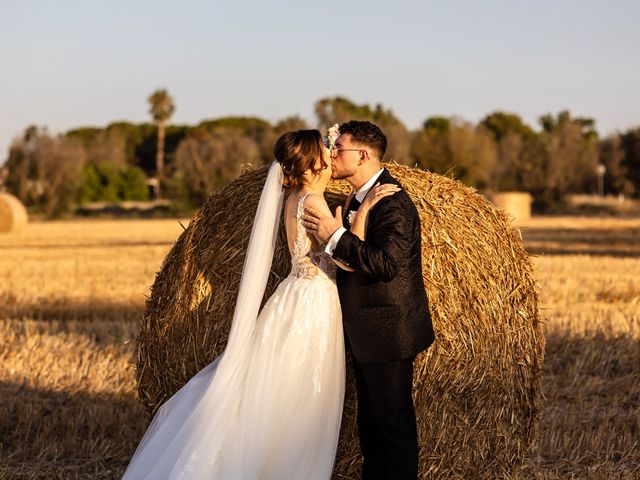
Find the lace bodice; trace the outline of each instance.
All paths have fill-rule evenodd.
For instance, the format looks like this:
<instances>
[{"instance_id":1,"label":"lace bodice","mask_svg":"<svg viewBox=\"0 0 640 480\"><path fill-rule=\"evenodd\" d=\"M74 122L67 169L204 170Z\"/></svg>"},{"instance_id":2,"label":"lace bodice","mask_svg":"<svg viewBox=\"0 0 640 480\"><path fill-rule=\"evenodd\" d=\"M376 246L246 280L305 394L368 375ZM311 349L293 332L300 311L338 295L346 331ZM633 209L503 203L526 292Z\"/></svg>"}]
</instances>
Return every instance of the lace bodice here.
<instances>
[{"instance_id":1,"label":"lace bodice","mask_svg":"<svg viewBox=\"0 0 640 480\"><path fill-rule=\"evenodd\" d=\"M335 280L336 266L328 255L322 250L314 250L311 242L302 223L302 218L304 214L304 202L309 192L299 198L296 213L296 237L294 241L294 247L291 261L292 267L290 275L300 278L312 278L318 275L323 275Z\"/></svg>"}]
</instances>

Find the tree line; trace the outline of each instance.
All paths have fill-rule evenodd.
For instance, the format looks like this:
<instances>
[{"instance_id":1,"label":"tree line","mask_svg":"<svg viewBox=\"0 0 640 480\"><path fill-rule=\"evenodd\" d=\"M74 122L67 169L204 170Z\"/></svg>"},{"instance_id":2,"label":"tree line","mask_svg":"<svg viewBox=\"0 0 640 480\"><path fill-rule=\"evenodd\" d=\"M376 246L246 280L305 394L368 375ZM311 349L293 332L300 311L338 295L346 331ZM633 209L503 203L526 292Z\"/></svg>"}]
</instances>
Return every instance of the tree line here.
<instances>
[{"instance_id":1,"label":"tree line","mask_svg":"<svg viewBox=\"0 0 640 480\"><path fill-rule=\"evenodd\" d=\"M79 204L96 201L146 200L162 195L183 211L200 206L213 191L235 178L249 165L269 164L273 158L273 145L278 136L288 130L317 127L324 131L328 126L352 119L369 120L379 125L387 135L389 142L386 160L450 176L482 191L528 191L534 196L534 208L540 211L548 210L562 203L567 194L596 192L633 197L640 196L640 127L600 138L593 119L573 116L567 111L540 116L537 127L527 125L517 114L497 111L489 114L476 124L455 117L433 116L426 118L420 128L410 131L391 110L381 105L359 105L344 97L329 97L318 100L315 105L316 125L309 125L301 118L293 116L272 123L256 117L227 117L204 121L196 125L168 124L175 107L167 92L159 89L148 98L153 123L115 122L103 128L78 128L59 135L52 135L44 128L32 126L13 141L0 175L0 186L15 195L31 209L52 217L68 212Z\"/></svg>"}]
</instances>

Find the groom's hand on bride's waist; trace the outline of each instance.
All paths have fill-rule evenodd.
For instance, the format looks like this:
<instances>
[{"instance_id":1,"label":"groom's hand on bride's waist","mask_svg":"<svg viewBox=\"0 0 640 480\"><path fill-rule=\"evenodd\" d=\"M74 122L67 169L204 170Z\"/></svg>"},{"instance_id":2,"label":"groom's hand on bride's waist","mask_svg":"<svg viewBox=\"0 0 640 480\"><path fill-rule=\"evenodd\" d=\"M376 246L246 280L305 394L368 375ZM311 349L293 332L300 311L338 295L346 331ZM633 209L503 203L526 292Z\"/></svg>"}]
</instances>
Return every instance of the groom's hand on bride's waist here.
<instances>
[{"instance_id":1,"label":"groom's hand on bride's waist","mask_svg":"<svg viewBox=\"0 0 640 480\"><path fill-rule=\"evenodd\" d=\"M343 226L342 223L342 207L338 206L334 215L335 216L325 215L322 214L312 207L306 207L304 210L305 213L302 220L303 225L308 232L314 235L320 244L325 244L338 229Z\"/></svg>"}]
</instances>

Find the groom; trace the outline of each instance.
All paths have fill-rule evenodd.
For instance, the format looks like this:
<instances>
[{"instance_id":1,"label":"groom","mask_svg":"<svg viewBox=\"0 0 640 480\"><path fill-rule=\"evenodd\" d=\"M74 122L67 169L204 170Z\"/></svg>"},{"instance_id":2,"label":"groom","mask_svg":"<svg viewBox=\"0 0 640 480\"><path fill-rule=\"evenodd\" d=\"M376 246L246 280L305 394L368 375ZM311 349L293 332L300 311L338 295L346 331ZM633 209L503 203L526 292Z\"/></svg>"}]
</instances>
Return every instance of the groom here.
<instances>
[{"instance_id":1,"label":"groom","mask_svg":"<svg viewBox=\"0 0 640 480\"><path fill-rule=\"evenodd\" d=\"M344 218L340 218L341 208L337 209L335 217L323 216L313 209L306 209L304 221L308 231L327 244L325 251L335 259L352 268L354 272L338 269L337 281L347 342L353 355L358 403L358 425L361 448L364 458L362 478L366 480L381 479L416 480L418 472L418 448L415 413L412 398L413 359L435 340L422 275L420 220L415 206L404 190L382 199L370 210L364 242L349 231L349 211L355 211L376 183L400 185L381 164L387 145L386 137L379 127L369 122L351 121L339 126L340 134L331 151L332 179L346 179L356 192L345 209Z\"/></svg>"}]
</instances>

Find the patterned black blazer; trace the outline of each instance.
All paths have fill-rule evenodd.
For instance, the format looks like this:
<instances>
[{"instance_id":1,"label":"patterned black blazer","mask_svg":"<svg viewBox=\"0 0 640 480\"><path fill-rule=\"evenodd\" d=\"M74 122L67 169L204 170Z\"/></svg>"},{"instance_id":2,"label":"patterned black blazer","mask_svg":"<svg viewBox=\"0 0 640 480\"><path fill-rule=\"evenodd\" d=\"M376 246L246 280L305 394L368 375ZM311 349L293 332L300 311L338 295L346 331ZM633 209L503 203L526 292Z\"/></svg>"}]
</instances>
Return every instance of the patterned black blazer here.
<instances>
[{"instance_id":1,"label":"patterned black blazer","mask_svg":"<svg viewBox=\"0 0 640 480\"><path fill-rule=\"evenodd\" d=\"M372 363L411 358L427 348L434 340L434 333L428 306L428 301L422 278L421 227L417 209L406 192L402 190L383 199L370 210L364 242L349 231L343 234L333 251L333 258L357 270L351 273L338 268L337 280L346 337L356 360L361 363ZM381 184L392 183L401 187L385 168L378 180Z\"/></svg>"}]
</instances>

